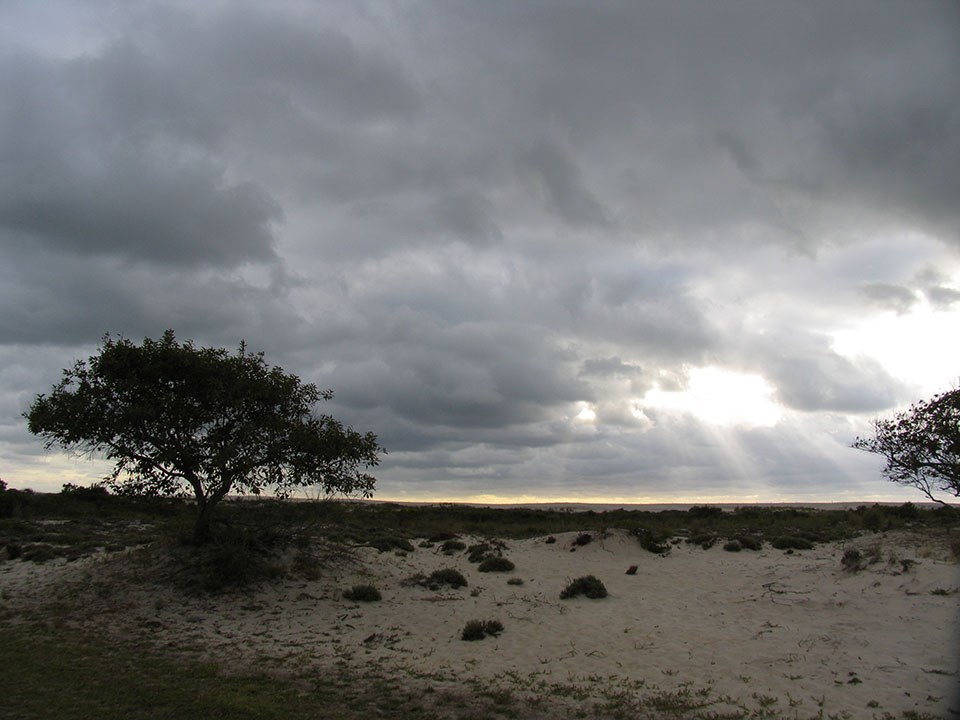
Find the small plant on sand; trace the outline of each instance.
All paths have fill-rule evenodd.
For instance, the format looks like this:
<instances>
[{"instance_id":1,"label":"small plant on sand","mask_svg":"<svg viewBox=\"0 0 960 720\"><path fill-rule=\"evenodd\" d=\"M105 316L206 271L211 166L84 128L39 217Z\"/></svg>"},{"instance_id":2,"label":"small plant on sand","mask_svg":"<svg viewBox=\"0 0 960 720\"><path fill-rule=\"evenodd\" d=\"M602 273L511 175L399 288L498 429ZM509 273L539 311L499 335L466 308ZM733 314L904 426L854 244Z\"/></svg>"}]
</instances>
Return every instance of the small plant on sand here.
<instances>
[{"instance_id":1,"label":"small plant on sand","mask_svg":"<svg viewBox=\"0 0 960 720\"><path fill-rule=\"evenodd\" d=\"M630 530L629 534L637 539L643 549L656 554L664 554L668 553L670 549L670 545L666 542L666 538L658 538L653 532L646 528L638 527Z\"/></svg>"},{"instance_id":2,"label":"small plant on sand","mask_svg":"<svg viewBox=\"0 0 960 720\"><path fill-rule=\"evenodd\" d=\"M743 547L739 540L734 539L729 541L724 544L723 549L729 552L740 552L743 548Z\"/></svg>"},{"instance_id":3,"label":"small plant on sand","mask_svg":"<svg viewBox=\"0 0 960 720\"><path fill-rule=\"evenodd\" d=\"M853 548L848 548L844 553L841 559L841 565L845 571L853 573L863 570L867 564L866 560L860 550Z\"/></svg>"},{"instance_id":4,"label":"small plant on sand","mask_svg":"<svg viewBox=\"0 0 960 720\"><path fill-rule=\"evenodd\" d=\"M414 546L407 540L403 538L390 536L374 538L370 540L369 545L381 552L387 552L391 550L401 550L407 552L414 552Z\"/></svg>"},{"instance_id":5,"label":"small plant on sand","mask_svg":"<svg viewBox=\"0 0 960 720\"><path fill-rule=\"evenodd\" d=\"M717 535L711 532L699 531L694 531L687 539L687 543L699 545L702 549L707 550L713 547L716 543L718 539Z\"/></svg>"},{"instance_id":6,"label":"small plant on sand","mask_svg":"<svg viewBox=\"0 0 960 720\"><path fill-rule=\"evenodd\" d=\"M582 533L577 536L573 542L574 546L580 547L589 544L594 539L590 533Z\"/></svg>"},{"instance_id":7,"label":"small plant on sand","mask_svg":"<svg viewBox=\"0 0 960 720\"><path fill-rule=\"evenodd\" d=\"M515 564L507 558L499 556L491 556L483 560L478 567L478 572L509 572L515 569Z\"/></svg>"},{"instance_id":8,"label":"small plant on sand","mask_svg":"<svg viewBox=\"0 0 960 720\"><path fill-rule=\"evenodd\" d=\"M794 536L780 536L772 540L771 544L775 549L788 550L806 550L811 549L815 546L812 541L805 538Z\"/></svg>"},{"instance_id":9,"label":"small plant on sand","mask_svg":"<svg viewBox=\"0 0 960 720\"><path fill-rule=\"evenodd\" d=\"M476 641L484 639L487 635L495 637L499 635L503 630L503 626L501 622L497 620L489 620L485 621L475 620L471 620L466 624L461 633L461 639L465 641Z\"/></svg>"},{"instance_id":10,"label":"small plant on sand","mask_svg":"<svg viewBox=\"0 0 960 720\"><path fill-rule=\"evenodd\" d=\"M451 568L447 568L432 572L429 578L432 582L441 585L445 584L454 588L467 586L467 579L458 570Z\"/></svg>"},{"instance_id":11,"label":"small plant on sand","mask_svg":"<svg viewBox=\"0 0 960 720\"><path fill-rule=\"evenodd\" d=\"M502 555L503 551L507 549L507 545L503 542L498 540L489 540L471 546L467 548L468 557L467 558L469 563L480 563L488 558Z\"/></svg>"},{"instance_id":12,"label":"small plant on sand","mask_svg":"<svg viewBox=\"0 0 960 720\"><path fill-rule=\"evenodd\" d=\"M444 541L441 547L441 551L445 554L452 554L456 552L464 550L467 547L465 543L456 539L450 539L445 541Z\"/></svg>"},{"instance_id":13,"label":"small plant on sand","mask_svg":"<svg viewBox=\"0 0 960 720\"><path fill-rule=\"evenodd\" d=\"M373 602L382 600L381 593L373 585L367 584L361 584L344 591L343 595L345 599L356 602Z\"/></svg>"},{"instance_id":14,"label":"small plant on sand","mask_svg":"<svg viewBox=\"0 0 960 720\"><path fill-rule=\"evenodd\" d=\"M758 551L762 549L763 543L762 539L751 535L740 535L735 538L737 542L739 542L742 548L753 551Z\"/></svg>"},{"instance_id":15,"label":"small plant on sand","mask_svg":"<svg viewBox=\"0 0 960 720\"><path fill-rule=\"evenodd\" d=\"M429 576L419 573L403 581L402 584L407 586L414 585L428 588L435 591L440 589L443 585L448 585L452 588L464 587L468 585L466 578L457 569L450 568L433 571Z\"/></svg>"},{"instance_id":16,"label":"small plant on sand","mask_svg":"<svg viewBox=\"0 0 960 720\"><path fill-rule=\"evenodd\" d=\"M598 599L606 597L608 593L604 585L599 579L592 575L588 575L576 579L569 583L560 594L561 599L573 598L582 594L591 599Z\"/></svg>"},{"instance_id":17,"label":"small plant on sand","mask_svg":"<svg viewBox=\"0 0 960 720\"><path fill-rule=\"evenodd\" d=\"M523 579L518 577L512 577L506 581L508 585L517 586L522 586L524 583Z\"/></svg>"}]
</instances>

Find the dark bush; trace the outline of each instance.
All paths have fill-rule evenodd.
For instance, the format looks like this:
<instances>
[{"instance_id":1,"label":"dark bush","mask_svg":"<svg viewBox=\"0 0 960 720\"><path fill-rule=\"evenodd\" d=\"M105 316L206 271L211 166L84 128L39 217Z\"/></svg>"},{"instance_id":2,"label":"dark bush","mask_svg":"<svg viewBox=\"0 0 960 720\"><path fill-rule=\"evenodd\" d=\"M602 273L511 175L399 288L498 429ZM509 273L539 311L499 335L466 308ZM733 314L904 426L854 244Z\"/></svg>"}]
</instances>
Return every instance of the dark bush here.
<instances>
[{"instance_id":1,"label":"dark bush","mask_svg":"<svg viewBox=\"0 0 960 720\"><path fill-rule=\"evenodd\" d=\"M461 639L465 641L476 641L484 639L485 635L484 630L484 622L477 620L472 620L467 622L461 633Z\"/></svg>"},{"instance_id":2,"label":"dark bush","mask_svg":"<svg viewBox=\"0 0 960 720\"><path fill-rule=\"evenodd\" d=\"M485 621L471 620L465 626L461 634L461 639L465 641L476 641L484 639L487 635L495 637L499 635L504 629L502 623L497 620L489 620Z\"/></svg>"},{"instance_id":3,"label":"dark bush","mask_svg":"<svg viewBox=\"0 0 960 720\"><path fill-rule=\"evenodd\" d=\"M442 531L434 534L429 537L428 541L432 543L443 542L449 540L458 539L459 536L455 533L446 531Z\"/></svg>"},{"instance_id":4,"label":"dark bush","mask_svg":"<svg viewBox=\"0 0 960 720\"><path fill-rule=\"evenodd\" d=\"M737 542L739 542L742 548L754 551L758 551L762 549L763 543L762 539L749 535L740 535L735 538Z\"/></svg>"},{"instance_id":5,"label":"dark bush","mask_svg":"<svg viewBox=\"0 0 960 720\"><path fill-rule=\"evenodd\" d=\"M550 536L546 538L545 543L546 544L554 544L556 543L556 539L554 536Z\"/></svg>"},{"instance_id":6,"label":"dark bush","mask_svg":"<svg viewBox=\"0 0 960 720\"><path fill-rule=\"evenodd\" d=\"M687 543L699 545L705 550L712 548L718 540L718 536L713 533L700 531L696 531L687 538Z\"/></svg>"},{"instance_id":7,"label":"dark bush","mask_svg":"<svg viewBox=\"0 0 960 720\"><path fill-rule=\"evenodd\" d=\"M815 546L813 542L805 538L794 536L781 536L772 540L771 544L774 548L784 550L804 550L811 549Z\"/></svg>"},{"instance_id":8,"label":"dark bush","mask_svg":"<svg viewBox=\"0 0 960 720\"><path fill-rule=\"evenodd\" d=\"M447 539L441 546L441 551L446 554L451 554L466 549L466 544L460 540L454 539Z\"/></svg>"},{"instance_id":9,"label":"dark bush","mask_svg":"<svg viewBox=\"0 0 960 720\"><path fill-rule=\"evenodd\" d=\"M729 541L724 544L723 549L729 552L740 552L743 546L738 540L734 539Z\"/></svg>"},{"instance_id":10,"label":"dark bush","mask_svg":"<svg viewBox=\"0 0 960 720\"><path fill-rule=\"evenodd\" d=\"M841 559L841 564L844 570L851 572L857 572L863 569L865 565L865 560L861 552L857 549L853 548L849 548L844 553Z\"/></svg>"},{"instance_id":11,"label":"dark bush","mask_svg":"<svg viewBox=\"0 0 960 720\"><path fill-rule=\"evenodd\" d=\"M591 533L582 533L577 536L573 542L574 546L584 546L590 543L593 539Z\"/></svg>"},{"instance_id":12,"label":"dark bush","mask_svg":"<svg viewBox=\"0 0 960 720\"><path fill-rule=\"evenodd\" d=\"M687 514L692 518L703 519L713 519L721 517L724 514L722 508L715 506L694 506L689 509Z\"/></svg>"},{"instance_id":13,"label":"dark bush","mask_svg":"<svg viewBox=\"0 0 960 720\"><path fill-rule=\"evenodd\" d=\"M478 565L478 572L509 572L515 569L515 564L507 558L500 556L489 556Z\"/></svg>"},{"instance_id":14,"label":"dark bush","mask_svg":"<svg viewBox=\"0 0 960 720\"><path fill-rule=\"evenodd\" d=\"M468 562L475 563L479 563L486 559L493 552L493 547L488 543L484 542L470 546L467 550L468 554Z\"/></svg>"},{"instance_id":15,"label":"dark bush","mask_svg":"<svg viewBox=\"0 0 960 720\"><path fill-rule=\"evenodd\" d=\"M450 568L433 571L427 579L429 584L436 586L448 585L453 588L464 587L468 584L466 578L457 569Z\"/></svg>"},{"instance_id":16,"label":"dark bush","mask_svg":"<svg viewBox=\"0 0 960 720\"><path fill-rule=\"evenodd\" d=\"M369 544L373 547L381 552L385 552L396 549L407 552L413 552L415 548L408 540L398 537L381 537L372 539Z\"/></svg>"},{"instance_id":17,"label":"dark bush","mask_svg":"<svg viewBox=\"0 0 960 720\"><path fill-rule=\"evenodd\" d=\"M645 528L638 528L630 529L629 534L637 539L642 548L652 553L659 554L664 554L670 551L670 547L665 538L659 538L651 531Z\"/></svg>"},{"instance_id":18,"label":"dark bush","mask_svg":"<svg viewBox=\"0 0 960 720\"><path fill-rule=\"evenodd\" d=\"M483 623L484 632L488 635L496 637L503 631L504 627L500 621L496 620L488 620Z\"/></svg>"},{"instance_id":19,"label":"dark bush","mask_svg":"<svg viewBox=\"0 0 960 720\"><path fill-rule=\"evenodd\" d=\"M70 483L64 483L59 494L90 502L97 502L109 497L109 493L106 487L102 485L81 486Z\"/></svg>"},{"instance_id":20,"label":"dark bush","mask_svg":"<svg viewBox=\"0 0 960 720\"><path fill-rule=\"evenodd\" d=\"M599 579L592 575L588 575L576 579L569 583L560 594L561 599L566 599L575 597L582 594L591 599L597 599L606 597L608 593L604 585Z\"/></svg>"},{"instance_id":21,"label":"dark bush","mask_svg":"<svg viewBox=\"0 0 960 720\"><path fill-rule=\"evenodd\" d=\"M367 584L363 584L354 586L343 593L344 598L351 601L360 602L373 602L382 600L381 593L373 585Z\"/></svg>"},{"instance_id":22,"label":"dark bush","mask_svg":"<svg viewBox=\"0 0 960 720\"><path fill-rule=\"evenodd\" d=\"M864 528L876 532L886 529L889 524L888 519L883 511L879 506L873 506L864 512L861 519L862 524Z\"/></svg>"}]
</instances>

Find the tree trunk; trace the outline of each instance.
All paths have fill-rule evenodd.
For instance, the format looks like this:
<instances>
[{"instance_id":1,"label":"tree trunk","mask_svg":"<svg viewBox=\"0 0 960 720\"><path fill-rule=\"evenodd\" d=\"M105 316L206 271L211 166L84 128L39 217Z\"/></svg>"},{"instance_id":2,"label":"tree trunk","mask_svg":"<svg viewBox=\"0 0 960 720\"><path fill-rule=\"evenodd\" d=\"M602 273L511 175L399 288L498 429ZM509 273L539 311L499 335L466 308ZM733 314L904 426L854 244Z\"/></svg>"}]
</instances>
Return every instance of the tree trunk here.
<instances>
[{"instance_id":1,"label":"tree trunk","mask_svg":"<svg viewBox=\"0 0 960 720\"><path fill-rule=\"evenodd\" d=\"M210 541L211 537L211 521L213 506L215 504L206 500L200 501L198 499L197 512L193 534L193 542L198 545L204 544Z\"/></svg>"}]
</instances>

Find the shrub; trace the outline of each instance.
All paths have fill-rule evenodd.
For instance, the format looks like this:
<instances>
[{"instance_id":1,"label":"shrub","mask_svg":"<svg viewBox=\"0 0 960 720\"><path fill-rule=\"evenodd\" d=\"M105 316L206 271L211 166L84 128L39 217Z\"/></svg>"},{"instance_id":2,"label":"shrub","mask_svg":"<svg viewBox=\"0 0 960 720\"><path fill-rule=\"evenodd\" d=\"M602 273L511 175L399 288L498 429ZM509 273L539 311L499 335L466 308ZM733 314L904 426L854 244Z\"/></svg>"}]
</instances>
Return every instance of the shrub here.
<instances>
[{"instance_id":1,"label":"shrub","mask_svg":"<svg viewBox=\"0 0 960 720\"><path fill-rule=\"evenodd\" d=\"M575 539L573 543L576 546L584 546L592 542L592 535L589 533L580 533Z\"/></svg>"},{"instance_id":2,"label":"shrub","mask_svg":"<svg viewBox=\"0 0 960 720\"><path fill-rule=\"evenodd\" d=\"M403 538L389 536L387 537L381 537L372 539L369 544L380 552L384 552L396 549L408 552L414 551L414 546L407 540Z\"/></svg>"},{"instance_id":3,"label":"shrub","mask_svg":"<svg viewBox=\"0 0 960 720\"><path fill-rule=\"evenodd\" d=\"M524 582L521 578L517 577L511 577L507 582L508 585L519 586L523 586Z\"/></svg>"},{"instance_id":4,"label":"shrub","mask_svg":"<svg viewBox=\"0 0 960 720\"><path fill-rule=\"evenodd\" d=\"M781 536L772 540L771 544L774 548L784 550L793 550L791 549L803 550L812 549L814 546L813 542L805 538L794 536Z\"/></svg>"},{"instance_id":5,"label":"shrub","mask_svg":"<svg viewBox=\"0 0 960 720\"><path fill-rule=\"evenodd\" d=\"M561 599L566 599L575 597L582 594L591 599L597 599L606 597L608 593L604 585L599 579L592 575L588 575L576 579L569 583L560 595Z\"/></svg>"},{"instance_id":6,"label":"shrub","mask_svg":"<svg viewBox=\"0 0 960 720\"><path fill-rule=\"evenodd\" d=\"M443 542L441 546L441 551L445 554L451 554L466 549L466 544L460 540L450 539Z\"/></svg>"},{"instance_id":7,"label":"shrub","mask_svg":"<svg viewBox=\"0 0 960 720\"><path fill-rule=\"evenodd\" d=\"M482 561L478 567L478 572L509 572L515 569L515 564L507 558L499 556L491 556Z\"/></svg>"},{"instance_id":8,"label":"shrub","mask_svg":"<svg viewBox=\"0 0 960 720\"><path fill-rule=\"evenodd\" d=\"M461 639L465 641L476 641L484 639L485 635L483 622L478 620L472 620L467 622L461 633Z\"/></svg>"},{"instance_id":9,"label":"shrub","mask_svg":"<svg viewBox=\"0 0 960 720\"><path fill-rule=\"evenodd\" d=\"M343 595L345 599L357 602L373 602L382 600L381 593L372 585L368 584L354 585L351 589L344 591Z\"/></svg>"},{"instance_id":10,"label":"shrub","mask_svg":"<svg viewBox=\"0 0 960 720\"><path fill-rule=\"evenodd\" d=\"M434 590L439 590L441 586L448 585L453 588L463 587L467 585L467 579L456 569L448 568L435 571L428 576L419 573L405 580L402 584L407 585L416 585Z\"/></svg>"},{"instance_id":11,"label":"shrub","mask_svg":"<svg viewBox=\"0 0 960 720\"><path fill-rule=\"evenodd\" d=\"M545 543L546 544L554 544L556 543L556 539L554 536L550 536L546 538Z\"/></svg>"},{"instance_id":12,"label":"shrub","mask_svg":"<svg viewBox=\"0 0 960 720\"><path fill-rule=\"evenodd\" d=\"M689 536L687 540L688 543L700 545L705 550L710 549L717 542L718 538L714 533L699 531Z\"/></svg>"},{"instance_id":13,"label":"shrub","mask_svg":"<svg viewBox=\"0 0 960 720\"><path fill-rule=\"evenodd\" d=\"M461 633L461 639L465 641L476 641L484 639L487 635L497 637L503 630L503 626L501 622L497 620L479 621L481 620L471 620L466 624Z\"/></svg>"},{"instance_id":14,"label":"shrub","mask_svg":"<svg viewBox=\"0 0 960 720\"><path fill-rule=\"evenodd\" d=\"M501 622L497 620L488 620L483 623L484 632L488 635L497 636L502 632L504 628Z\"/></svg>"},{"instance_id":15,"label":"shrub","mask_svg":"<svg viewBox=\"0 0 960 720\"><path fill-rule=\"evenodd\" d=\"M693 506L687 511L688 517L702 519L713 519L720 518L723 514L722 508L715 506Z\"/></svg>"},{"instance_id":16,"label":"shrub","mask_svg":"<svg viewBox=\"0 0 960 720\"><path fill-rule=\"evenodd\" d=\"M488 543L484 542L470 546L467 550L468 554L468 562L475 563L480 563L488 557L492 550L492 546Z\"/></svg>"},{"instance_id":17,"label":"shrub","mask_svg":"<svg viewBox=\"0 0 960 720\"><path fill-rule=\"evenodd\" d=\"M637 539L642 548L652 553L659 554L664 554L670 551L670 546L663 539L659 539L649 530L645 528L634 528L629 531L629 534Z\"/></svg>"},{"instance_id":18,"label":"shrub","mask_svg":"<svg viewBox=\"0 0 960 720\"><path fill-rule=\"evenodd\" d=\"M758 551L762 549L763 542L762 539L748 535L739 535L736 539L740 544L742 548L754 551Z\"/></svg>"},{"instance_id":19,"label":"shrub","mask_svg":"<svg viewBox=\"0 0 960 720\"><path fill-rule=\"evenodd\" d=\"M723 547L724 550L730 552L740 552L743 547L739 540L734 539L725 543Z\"/></svg>"},{"instance_id":20,"label":"shrub","mask_svg":"<svg viewBox=\"0 0 960 720\"><path fill-rule=\"evenodd\" d=\"M864 557L858 549L852 548L848 548L844 553L841 559L841 564L844 570L850 572L857 572L863 569L865 565Z\"/></svg>"},{"instance_id":21,"label":"shrub","mask_svg":"<svg viewBox=\"0 0 960 720\"><path fill-rule=\"evenodd\" d=\"M446 531L442 531L434 534L429 537L428 541L432 543L443 542L450 540L458 539L458 535L455 533Z\"/></svg>"}]
</instances>

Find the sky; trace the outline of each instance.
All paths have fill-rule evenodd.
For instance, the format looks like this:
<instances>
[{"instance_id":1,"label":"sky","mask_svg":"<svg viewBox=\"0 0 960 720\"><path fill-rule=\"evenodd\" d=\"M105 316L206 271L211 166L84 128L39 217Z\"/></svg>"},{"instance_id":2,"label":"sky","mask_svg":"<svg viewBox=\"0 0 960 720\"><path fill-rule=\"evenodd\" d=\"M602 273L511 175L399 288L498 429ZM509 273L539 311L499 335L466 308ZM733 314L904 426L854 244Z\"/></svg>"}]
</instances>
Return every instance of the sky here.
<instances>
[{"instance_id":1,"label":"sky","mask_svg":"<svg viewBox=\"0 0 960 720\"><path fill-rule=\"evenodd\" d=\"M663 502L922 501L924 497L884 480L881 459L849 448L875 420L960 383L960 4L951 1L669 2L529 0L190 2L2 0L0 15L0 475L10 486L55 492L64 482L91 483L107 473L104 461L61 454L28 433L22 413L76 361L93 355L105 333L138 341L170 330L201 345L262 350L269 362L336 394L318 409L377 436L388 452L377 470L377 498L402 500Z\"/></svg>"}]
</instances>

